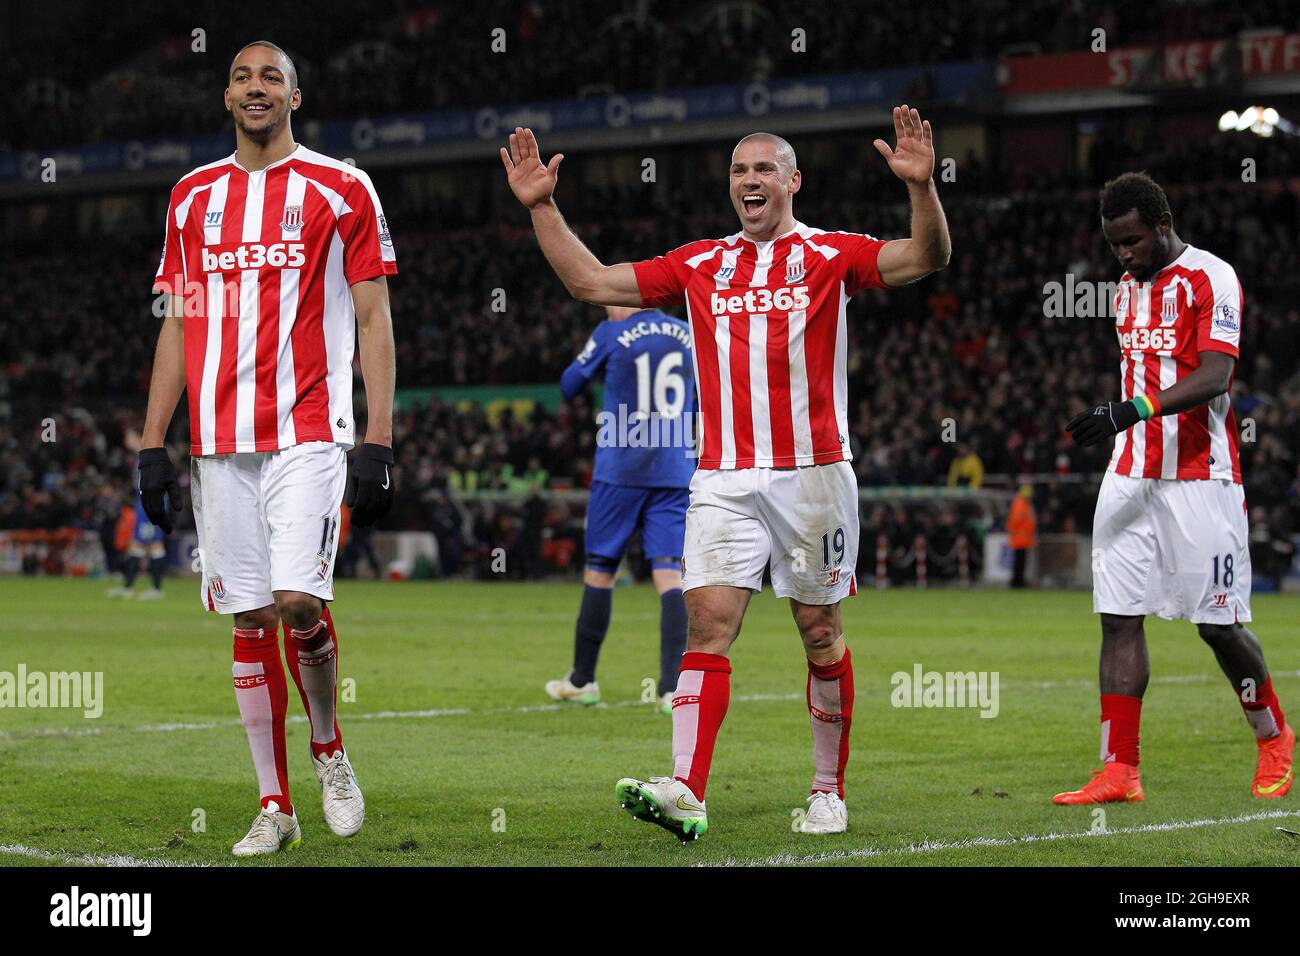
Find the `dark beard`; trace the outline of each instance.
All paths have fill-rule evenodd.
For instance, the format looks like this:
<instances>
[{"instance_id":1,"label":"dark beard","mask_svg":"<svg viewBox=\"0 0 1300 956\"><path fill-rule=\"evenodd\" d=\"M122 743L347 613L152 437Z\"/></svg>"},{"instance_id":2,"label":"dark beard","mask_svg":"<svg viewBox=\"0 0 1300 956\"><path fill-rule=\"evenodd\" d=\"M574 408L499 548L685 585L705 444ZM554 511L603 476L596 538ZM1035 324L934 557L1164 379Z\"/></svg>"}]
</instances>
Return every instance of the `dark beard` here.
<instances>
[{"instance_id":1,"label":"dark beard","mask_svg":"<svg viewBox=\"0 0 1300 956\"><path fill-rule=\"evenodd\" d=\"M236 125L250 140L264 146L277 132L286 117L280 116L260 129L252 130L243 125L236 117Z\"/></svg>"}]
</instances>

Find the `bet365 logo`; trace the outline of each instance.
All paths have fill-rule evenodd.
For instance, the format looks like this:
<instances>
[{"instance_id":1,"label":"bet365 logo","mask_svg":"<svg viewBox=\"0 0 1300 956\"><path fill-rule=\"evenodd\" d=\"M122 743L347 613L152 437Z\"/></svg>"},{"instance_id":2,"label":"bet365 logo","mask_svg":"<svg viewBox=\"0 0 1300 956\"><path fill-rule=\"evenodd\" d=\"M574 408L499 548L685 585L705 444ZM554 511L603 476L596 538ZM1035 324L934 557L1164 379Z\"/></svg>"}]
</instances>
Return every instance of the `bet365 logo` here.
<instances>
[{"instance_id":1,"label":"bet365 logo","mask_svg":"<svg viewBox=\"0 0 1300 956\"><path fill-rule=\"evenodd\" d=\"M711 310L713 315L722 315L730 313L764 314L774 310L784 312L807 310L811 304L807 285L788 288L784 287L774 290L767 288L751 288L742 294L729 295L715 291L711 297Z\"/></svg>"},{"instance_id":2,"label":"bet365 logo","mask_svg":"<svg viewBox=\"0 0 1300 956\"><path fill-rule=\"evenodd\" d=\"M1121 350L1146 351L1176 351L1177 347L1176 329L1170 327L1139 327L1118 333Z\"/></svg>"},{"instance_id":3,"label":"bet365 logo","mask_svg":"<svg viewBox=\"0 0 1300 956\"><path fill-rule=\"evenodd\" d=\"M277 268L289 267L294 268L305 265L305 243L282 243L266 245L259 243L245 244L216 251L206 247L202 251L202 272L209 273L261 268L265 265Z\"/></svg>"}]
</instances>

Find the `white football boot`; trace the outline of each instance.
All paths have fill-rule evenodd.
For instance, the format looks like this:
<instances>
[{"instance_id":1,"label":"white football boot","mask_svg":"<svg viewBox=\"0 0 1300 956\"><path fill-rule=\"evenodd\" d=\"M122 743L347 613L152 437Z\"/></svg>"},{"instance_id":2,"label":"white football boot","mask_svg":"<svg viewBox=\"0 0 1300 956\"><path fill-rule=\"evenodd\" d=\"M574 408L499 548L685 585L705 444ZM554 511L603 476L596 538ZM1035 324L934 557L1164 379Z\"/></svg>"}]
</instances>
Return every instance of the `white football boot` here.
<instances>
[{"instance_id":1,"label":"white football boot","mask_svg":"<svg viewBox=\"0 0 1300 956\"><path fill-rule=\"evenodd\" d=\"M259 812L246 836L233 847L232 854L238 857L242 857L274 853L298 846L301 841L301 830L295 814L285 814L280 812L277 804L272 800L267 806Z\"/></svg>"},{"instance_id":2,"label":"white football boot","mask_svg":"<svg viewBox=\"0 0 1300 956\"><path fill-rule=\"evenodd\" d=\"M313 761L322 791L323 809L325 820L336 835L346 837L354 835L362 827L365 810L364 799L345 751L336 751L330 756L318 756Z\"/></svg>"},{"instance_id":3,"label":"white football boot","mask_svg":"<svg viewBox=\"0 0 1300 956\"><path fill-rule=\"evenodd\" d=\"M847 829L847 809L843 800L836 793L818 792L808 796L809 808L799 828L801 833L818 834L844 833Z\"/></svg>"},{"instance_id":4,"label":"white football boot","mask_svg":"<svg viewBox=\"0 0 1300 956\"><path fill-rule=\"evenodd\" d=\"M548 681L545 686L545 691L552 699L563 702L575 702L590 706L600 702L600 692L597 681L593 681L580 687L573 684L570 679L571 673L563 679Z\"/></svg>"},{"instance_id":5,"label":"white football boot","mask_svg":"<svg viewBox=\"0 0 1300 956\"><path fill-rule=\"evenodd\" d=\"M151 588L142 592L138 595L137 599L143 601L164 599L165 593L160 589L155 589Z\"/></svg>"},{"instance_id":6,"label":"white football boot","mask_svg":"<svg viewBox=\"0 0 1300 956\"><path fill-rule=\"evenodd\" d=\"M636 819L655 824L671 832L683 842L695 840L706 833L708 826L705 803L697 799L686 784L671 777L651 777L647 783L629 777L617 781L615 794L623 809Z\"/></svg>"},{"instance_id":7,"label":"white football boot","mask_svg":"<svg viewBox=\"0 0 1300 956\"><path fill-rule=\"evenodd\" d=\"M672 704L674 692L670 691L660 696L657 703L657 710L659 713L671 716L672 712Z\"/></svg>"}]
</instances>

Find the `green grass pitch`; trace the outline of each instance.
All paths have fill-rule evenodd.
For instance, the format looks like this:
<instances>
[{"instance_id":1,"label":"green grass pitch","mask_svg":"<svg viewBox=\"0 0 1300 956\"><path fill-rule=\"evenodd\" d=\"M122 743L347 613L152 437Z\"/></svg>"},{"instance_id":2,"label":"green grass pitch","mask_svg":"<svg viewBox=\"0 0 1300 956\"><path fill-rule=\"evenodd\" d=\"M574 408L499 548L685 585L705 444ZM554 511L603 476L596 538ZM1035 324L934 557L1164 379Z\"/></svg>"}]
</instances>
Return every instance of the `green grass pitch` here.
<instances>
[{"instance_id":1,"label":"green grass pitch","mask_svg":"<svg viewBox=\"0 0 1300 956\"><path fill-rule=\"evenodd\" d=\"M772 862L866 865L1293 865L1300 862L1300 842L1276 828L1300 829L1300 789L1283 800L1255 801L1249 790L1257 750L1234 695L1190 624L1149 620L1153 680L1145 702L1142 764L1146 803L1105 807L1105 834L1090 808L1053 807L1052 793L1081 786L1097 763L1097 627L1086 592L870 591L846 602L846 632L855 656L857 694L847 786L851 830L837 837L793 833L793 812L804 806L811 770L809 719L802 696L806 670L787 606L767 591L754 598L733 655L732 704L718 744L708 796L711 829L703 841L682 847L665 831L631 820L614 804L616 779L669 772L671 720L640 701L643 680L657 672L658 600L648 585L618 589L599 676L606 706L552 706L541 686L567 670L580 584L340 582L334 613L341 634L341 676L354 683L355 699L340 704L340 720L367 802L367 825L354 839L336 839L324 824L299 699L290 684L289 771L305 839L296 851L238 865L673 865ZM97 720L66 709L0 709L0 866L87 862L114 856L189 864L235 865L229 851L257 811L255 780L230 685L230 619L200 612L193 582L169 580L165 601L109 601L104 581L4 579L0 671L103 671L104 711ZM924 670L999 672L999 713L989 720L976 709L896 708L890 703L892 673ZM1284 707L1300 714L1300 600L1293 596L1257 596L1254 617Z\"/></svg>"}]
</instances>

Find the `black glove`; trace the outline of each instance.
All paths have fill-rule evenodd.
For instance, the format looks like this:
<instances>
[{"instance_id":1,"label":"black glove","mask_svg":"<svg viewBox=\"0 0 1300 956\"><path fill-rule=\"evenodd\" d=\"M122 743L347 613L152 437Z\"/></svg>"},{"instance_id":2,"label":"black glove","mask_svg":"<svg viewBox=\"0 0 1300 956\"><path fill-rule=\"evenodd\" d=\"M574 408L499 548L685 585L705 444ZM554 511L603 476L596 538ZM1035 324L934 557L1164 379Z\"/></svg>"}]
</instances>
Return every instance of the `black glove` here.
<instances>
[{"instance_id":1,"label":"black glove","mask_svg":"<svg viewBox=\"0 0 1300 956\"><path fill-rule=\"evenodd\" d=\"M394 461L392 449L381 445L365 443L361 447L354 460L352 472L348 479L345 501L352 510L351 521L353 525L360 527L370 526L382 518L390 509L393 495L390 467Z\"/></svg>"},{"instance_id":2,"label":"black glove","mask_svg":"<svg viewBox=\"0 0 1300 956\"><path fill-rule=\"evenodd\" d=\"M162 447L140 449L138 454L139 490L142 505L150 521L166 534L170 534L173 529L172 517L169 513L164 496L170 499L170 511L179 514L182 506L177 474L166 449Z\"/></svg>"},{"instance_id":3,"label":"black glove","mask_svg":"<svg viewBox=\"0 0 1300 956\"><path fill-rule=\"evenodd\" d=\"M1066 426L1076 443L1086 447L1094 445L1112 436L1133 426L1141 417L1135 404L1131 401L1121 403L1111 402L1095 406L1076 415Z\"/></svg>"}]
</instances>

